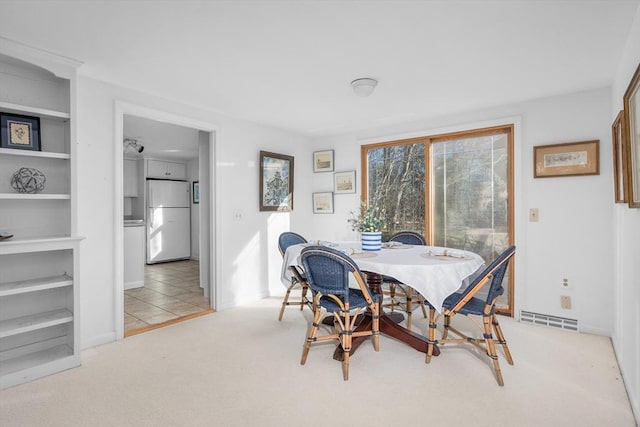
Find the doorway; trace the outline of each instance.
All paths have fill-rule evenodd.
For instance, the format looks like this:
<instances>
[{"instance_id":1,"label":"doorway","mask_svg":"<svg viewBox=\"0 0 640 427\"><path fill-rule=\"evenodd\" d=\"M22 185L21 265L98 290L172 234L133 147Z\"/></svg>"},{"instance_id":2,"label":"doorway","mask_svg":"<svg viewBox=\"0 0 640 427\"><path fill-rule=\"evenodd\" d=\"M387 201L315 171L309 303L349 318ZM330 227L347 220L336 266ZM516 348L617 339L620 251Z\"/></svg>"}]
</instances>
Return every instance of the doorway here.
<instances>
[{"instance_id":1,"label":"doorway","mask_svg":"<svg viewBox=\"0 0 640 427\"><path fill-rule=\"evenodd\" d=\"M131 331L143 331L153 329L211 312L216 305L215 268L215 234L214 205L215 199L214 182L215 128L209 124L125 103L116 103L115 149L116 155L116 189L115 193L116 240L115 263L116 267L115 306L115 330L117 339L132 335ZM123 220L124 216L138 217L147 212L144 200L146 183L145 158L156 158L188 164L191 172L179 179L191 185L196 181L200 187L199 201L191 216L193 235L192 256L178 261L144 265L144 284L125 291L124 269L126 253ZM139 199L132 204L123 193L125 140L133 139L144 148L145 156L139 156L139 162L143 167L139 173L140 181ZM147 132L138 127L142 123L150 127ZM163 145L161 135L168 135L167 142ZM183 137L186 130L196 137ZM141 151L137 150L131 157L135 158ZM138 211L130 208L138 203ZM181 142L189 140L190 147ZM154 131L152 123L160 127ZM132 312L136 314L136 319L131 319Z\"/></svg>"}]
</instances>

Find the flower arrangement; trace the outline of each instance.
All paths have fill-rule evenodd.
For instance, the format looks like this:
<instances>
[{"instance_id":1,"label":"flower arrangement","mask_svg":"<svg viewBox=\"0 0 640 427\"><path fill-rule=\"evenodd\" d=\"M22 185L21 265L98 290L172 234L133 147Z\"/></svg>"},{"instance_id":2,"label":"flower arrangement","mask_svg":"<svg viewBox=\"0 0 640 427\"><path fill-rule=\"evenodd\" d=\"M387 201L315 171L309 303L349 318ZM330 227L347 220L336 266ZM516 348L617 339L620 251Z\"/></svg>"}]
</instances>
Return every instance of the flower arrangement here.
<instances>
[{"instance_id":1,"label":"flower arrangement","mask_svg":"<svg viewBox=\"0 0 640 427\"><path fill-rule=\"evenodd\" d=\"M358 214L352 210L350 213L350 217L348 221L353 231L366 232L375 232L382 231L386 224L383 212L374 206L371 206L362 201Z\"/></svg>"}]
</instances>

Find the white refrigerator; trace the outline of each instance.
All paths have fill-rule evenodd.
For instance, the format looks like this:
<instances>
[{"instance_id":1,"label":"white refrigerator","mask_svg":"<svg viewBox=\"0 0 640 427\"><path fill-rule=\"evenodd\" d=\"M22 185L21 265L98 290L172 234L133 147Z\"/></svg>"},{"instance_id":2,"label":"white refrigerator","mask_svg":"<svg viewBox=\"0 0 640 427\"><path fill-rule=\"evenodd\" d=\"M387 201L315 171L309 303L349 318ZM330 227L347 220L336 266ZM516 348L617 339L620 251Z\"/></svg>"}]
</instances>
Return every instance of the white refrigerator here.
<instances>
[{"instance_id":1,"label":"white refrigerator","mask_svg":"<svg viewBox=\"0 0 640 427\"><path fill-rule=\"evenodd\" d=\"M189 183L180 181L147 180L147 253L146 260L148 264L190 258L191 243L190 224L190 200Z\"/></svg>"}]
</instances>

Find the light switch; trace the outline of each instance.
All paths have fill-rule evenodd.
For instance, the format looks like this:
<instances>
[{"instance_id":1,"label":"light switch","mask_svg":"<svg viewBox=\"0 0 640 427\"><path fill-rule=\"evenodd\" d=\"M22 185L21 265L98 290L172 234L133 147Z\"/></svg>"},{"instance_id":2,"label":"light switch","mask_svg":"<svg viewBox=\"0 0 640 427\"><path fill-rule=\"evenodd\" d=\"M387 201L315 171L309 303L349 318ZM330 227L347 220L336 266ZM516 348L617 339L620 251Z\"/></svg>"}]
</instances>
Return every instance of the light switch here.
<instances>
[{"instance_id":1,"label":"light switch","mask_svg":"<svg viewBox=\"0 0 640 427\"><path fill-rule=\"evenodd\" d=\"M529 221L532 222L538 222L539 218L539 213L538 208L530 208L529 213Z\"/></svg>"}]
</instances>

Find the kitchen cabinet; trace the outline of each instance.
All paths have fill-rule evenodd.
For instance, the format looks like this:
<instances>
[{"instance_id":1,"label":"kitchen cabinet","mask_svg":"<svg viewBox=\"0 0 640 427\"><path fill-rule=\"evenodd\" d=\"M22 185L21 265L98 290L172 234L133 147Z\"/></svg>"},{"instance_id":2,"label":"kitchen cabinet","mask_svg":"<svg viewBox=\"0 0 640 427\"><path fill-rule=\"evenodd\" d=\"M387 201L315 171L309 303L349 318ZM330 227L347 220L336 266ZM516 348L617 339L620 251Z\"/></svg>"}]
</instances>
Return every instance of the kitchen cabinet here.
<instances>
[{"instance_id":1,"label":"kitchen cabinet","mask_svg":"<svg viewBox=\"0 0 640 427\"><path fill-rule=\"evenodd\" d=\"M123 168L123 173L124 197L138 197L139 195L138 165L138 161L134 159L124 159Z\"/></svg>"},{"instance_id":2,"label":"kitchen cabinet","mask_svg":"<svg viewBox=\"0 0 640 427\"><path fill-rule=\"evenodd\" d=\"M147 177L152 178L176 180L186 180L186 164L181 162L169 161L153 159L147 159Z\"/></svg>"},{"instance_id":3,"label":"kitchen cabinet","mask_svg":"<svg viewBox=\"0 0 640 427\"><path fill-rule=\"evenodd\" d=\"M146 229L143 221L125 221L124 228L124 289L126 290L144 286L145 245L146 235Z\"/></svg>"},{"instance_id":4,"label":"kitchen cabinet","mask_svg":"<svg viewBox=\"0 0 640 427\"><path fill-rule=\"evenodd\" d=\"M79 322L79 285L78 281L80 237L76 235L76 192L74 184L76 167L76 127L71 112L76 110L71 88L75 85L76 67L80 64L4 40L0 48L0 112L38 118L41 141L41 151L6 148L0 148L0 230L13 234L12 238L0 242L0 388L8 387L80 365ZM10 183L11 177L21 167L35 168L44 174L46 180L43 190L34 194L15 192ZM24 53L31 63L10 56L16 52Z\"/></svg>"}]
</instances>

